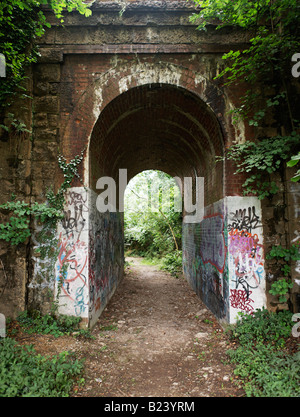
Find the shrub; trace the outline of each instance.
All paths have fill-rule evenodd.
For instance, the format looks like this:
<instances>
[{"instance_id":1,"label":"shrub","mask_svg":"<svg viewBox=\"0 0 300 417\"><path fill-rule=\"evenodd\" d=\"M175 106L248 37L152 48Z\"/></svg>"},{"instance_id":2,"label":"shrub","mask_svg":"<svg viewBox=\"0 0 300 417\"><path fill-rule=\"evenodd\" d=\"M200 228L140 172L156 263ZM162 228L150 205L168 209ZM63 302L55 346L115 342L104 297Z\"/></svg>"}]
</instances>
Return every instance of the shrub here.
<instances>
[{"instance_id":1,"label":"shrub","mask_svg":"<svg viewBox=\"0 0 300 417\"><path fill-rule=\"evenodd\" d=\"M255 311L252 315L241 314L236 324L231 333L231 338L239 343L237 348L228 350L227 354L231 362L237 365L233 373L238 377L244 388L247 396L264 397L296 397L300 395L300 351L293 354L289 354L283 349L291 335L292 325L292 313L288 311L284 311L276 313L264 309Z\"/></svg>"}]
</instances>

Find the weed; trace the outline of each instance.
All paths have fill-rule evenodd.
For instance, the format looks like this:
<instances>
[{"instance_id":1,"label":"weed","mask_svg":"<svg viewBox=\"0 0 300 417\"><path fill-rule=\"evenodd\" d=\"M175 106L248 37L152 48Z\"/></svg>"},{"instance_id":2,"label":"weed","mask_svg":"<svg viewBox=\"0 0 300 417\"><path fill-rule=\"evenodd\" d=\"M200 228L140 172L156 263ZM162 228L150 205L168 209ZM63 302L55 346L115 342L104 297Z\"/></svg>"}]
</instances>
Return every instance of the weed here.
<instances>
[{"instance_id":1,"label":"weed","mask_svg":"<svg viewBox=\"0 0 300 417\"><path fill-rule=\"evenodd\" d=\"M65 397L69 395L75 381L74 378L79 376L83 368L83 362L76 359L68 352L61 353L52 357L45 357L36 353L32 345L22 346L18 345L12 338L0 339L0 397Z\"/></svg>"},{"instance_id":2,"label":"weed","mask_svg":"<svg viewBox=\"0 0 300 417\"><path fill-rule=\"evenodd\" d=\"M117 325L111 324L112 325L101 326L100 330L103 331L117 331L118 329Z\"/></svg>"},{"instance_id":3,"label":"weed","mask_svg":"<svg viewBox=\"0 0 300 417\"><path fill-rule=\"evenodd\" d=\"M231 362L237 364L234 373L239 379L242 384L247 396L264 397L300 397L300 351L293 354L289 354L283 350L287 340L291 334L292 322L291 318L293 314L288 311L281 312L276 314L264 309L257 311L251 315L241 314L236 325L231 331L231 339L234 339L238 344L238 348L228 350L227 354Z\"/></svg>"},{"instance_id":4,"label":"weed","mask_svg":"<svg viewBox=\"0 0 300 417\"><path fill-rule=\"evenodd\" d=\"M66 334L73 334L73 333L77 336L83 336L86 338L93 338L89 329L80 329L79 326L81 321L80 317L61 315L54 316L50 314L43 315L38 311L34 311L30 312L26 311L19 314L17 318L17 322L21 325L25 332L29 333L50 334L56 337L59 337Z\"/></svg>"}]
</instances>

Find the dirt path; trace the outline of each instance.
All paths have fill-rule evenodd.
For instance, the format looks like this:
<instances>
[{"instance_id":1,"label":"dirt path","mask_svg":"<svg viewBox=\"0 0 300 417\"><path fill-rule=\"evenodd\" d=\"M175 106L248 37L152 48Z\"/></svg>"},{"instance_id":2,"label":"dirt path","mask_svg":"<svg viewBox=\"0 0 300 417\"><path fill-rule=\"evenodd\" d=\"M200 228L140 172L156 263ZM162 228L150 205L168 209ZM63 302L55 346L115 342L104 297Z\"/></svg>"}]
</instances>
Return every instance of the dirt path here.
<instances>
[{"instance_id":1,"label":"dirt path","mask_svg":"<svg viewBox=\"0 0 300 417\"><path fill-rule=\"evenodd\" d=\"M174 278L170 274L157 270L154 266L142 265L139 258L128 258L130 264L123 281L93 330L94 339L77 339L71 336L55 337L50 335L24 336L24 343L33 343L37 352L44 355L66 351L75 352L78 358L85 358L84 385L76 388L72 396L83 397L210 397L242 396L244 392L237 388L233 380L233 366L227 364L225 352L229 347L229 342L220 325L195 294L183 278Z\"/></svg>"},{"instance_id":2,"label":"dirt path","mask_svg":"<svg viewBox=\"0 0 300 417\"><path fill-rule=\"evenodd\" d=\"M193 292L183 278L176 279L152 266L142 265L138 258L129 258L130 266L122 283L93 331L96 339L84 347L85 341L80 349L86 358L86 385L78 391L77 396L119 396L124 397L159 396L166 397L185 396L235 396L241 394L232 381L232 367L223 363L228 342L218 323Z\"/></svg>"}]
</instances>

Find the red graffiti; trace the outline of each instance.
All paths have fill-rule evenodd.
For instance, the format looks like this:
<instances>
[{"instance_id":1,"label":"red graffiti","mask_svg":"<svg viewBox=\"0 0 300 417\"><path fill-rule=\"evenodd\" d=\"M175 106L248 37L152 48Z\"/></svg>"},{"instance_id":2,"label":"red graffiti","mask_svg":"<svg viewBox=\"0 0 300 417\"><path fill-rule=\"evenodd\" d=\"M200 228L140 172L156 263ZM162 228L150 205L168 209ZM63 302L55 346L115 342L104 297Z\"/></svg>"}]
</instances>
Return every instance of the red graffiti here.
<instances>
[{"instance_id":1,"label":"red graffiti","mask_svg":"<svg viewBox=\"0 0 300 417\"><path fill-rule=\"evenodd\" d=\"M86 243L78 241L74 243L70 243L67 238L62 238L62 235L60 234L59 246L60 248L58 256L58 262L57 266L58 270L59 278L62 278L63 269L63 265L68 264L68 269L63 276L64 284L62 288L64 294L70 297L74 301L68 292L67 289L70 283L78 279L82 280L84 287L86 284L86 280L83 274L85 268L87 263L87 257L85 251ZM77 259L76 253L82 253L81 258Z\"/></svg>"},{"instance_id":2,"label":"red graffiti","mask_svg":"<svg viewBox=\"0 0 300 417\"><path fill-rule=\"evenodd\" d=\"M250 290L248 295L245 290L230 289L230 294L231 292L230 298L230 302L232 307L240 310L245 311L248 313L252 313L253 309L252 305L249 303L253 303L253 300L248 297L253 293Z\"/></svg>"}]
</instances>

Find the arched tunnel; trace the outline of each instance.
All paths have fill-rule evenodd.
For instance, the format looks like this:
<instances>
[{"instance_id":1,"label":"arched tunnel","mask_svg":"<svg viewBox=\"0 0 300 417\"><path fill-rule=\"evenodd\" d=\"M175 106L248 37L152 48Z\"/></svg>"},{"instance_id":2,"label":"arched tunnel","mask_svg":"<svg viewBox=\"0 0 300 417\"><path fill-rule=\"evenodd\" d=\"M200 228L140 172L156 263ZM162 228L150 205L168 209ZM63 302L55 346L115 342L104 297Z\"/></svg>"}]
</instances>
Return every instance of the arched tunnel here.
<instances>
[{"instance_id":1,"label":"arched tunnel","mask_svg":"<svg viewBox=\"0 0 300 417\"><path fill-rule=\"evenodd\" d=\"M86 187L73 187L69 194L67 215L74 220L72 229L61 228L60 237L61 247L56 270L61 271L64 264L68 263L68 272L64 280L60 310L62 313L80 315L93 327L124 276L123 193L129 180L140 172L151 169L160 170L178 179L183 197L182 251L184 276L199 297L221 322L234 322L239 311L250 312L265 305L265 279L261 209L260 203L256 197L243 197L238 194L228 193L228 185L235 181L224 162L217 162L215 157L224 155L226 136L222 127L222 113L216 115L203 98L185 88L166 83L142 83L114 96L100 111L91 131L85 166ZM105 178L113 182L116 199L113 210L99 210L98 198L109 189L109 183L99 184ZM203 205L203 216L199 218L192 210L186 210L186 195L190 200L189 204L196 205L200 195ZM193 182L192 190L184 184L187 178ZM120 179L120 172L127 173L124 187L124 178ZM198 179L202 187L200 191L196 186Z\"/></svg>"},{"instance_id":2,"label":"arched tunnel","mask_svg":"<svg viewBox=\"0 0 300 417\"><path fill-rule=\"evenodd\" d=\"M220 128L216 117L207 105L194 94L180 87L164 84L149 84L130 89L116 98L104 108L94 128L91 139L89 151L90 159L90 187L95 190L96 180L102 176L108 176L117 179L119 169L127 169L128 181L139 172L148 169L158 169L178 178L201 176L205 177L206 188L209 187L210 193L206 197L206 204L223 197L222 164L215 165L215 155L223 155L223 141Z\"/></svg>"},{"instance_id":3,"label":"arched tunnel","mask_svg":"<svg viewBox=\"0 0 300 417\"><path fill-rule=\"evenodd\" d=\"M104 177L111 177L119 184L119 170L127 169L127 182L141 171L152 169L160 170L180 179L184 185L184 178L192 178L194 182L196 177L204 177L204 204L207 206L223 198L223 163L215 164L215 155L223 155L224 145L220 127L217 118L207 104L193 93L181 87L165 84L147 84L127 90L109 103L102 111L94 127L90 141L89 156L90 188L94 199L90 206L95 206L95 200L100 191L96 188L98 179ZM90 226L94 248L93 256L89 258L93 285L89 287L93 297L92 305L100 306L106 304L105 300L114 290L122 276L123 245L122 216L118 213L100 213L95 210ZM190 258L195 256L195 244L191 242L190 235L197 235L196 224L184 224L183 230L184 248L183 252L186 276L189 276ZM197 282L193 278L190 282L197 292ZM100 300L95 295L101 293ZM213 304L219 301L213 299Z\"/></svg>"}]
</instances>

